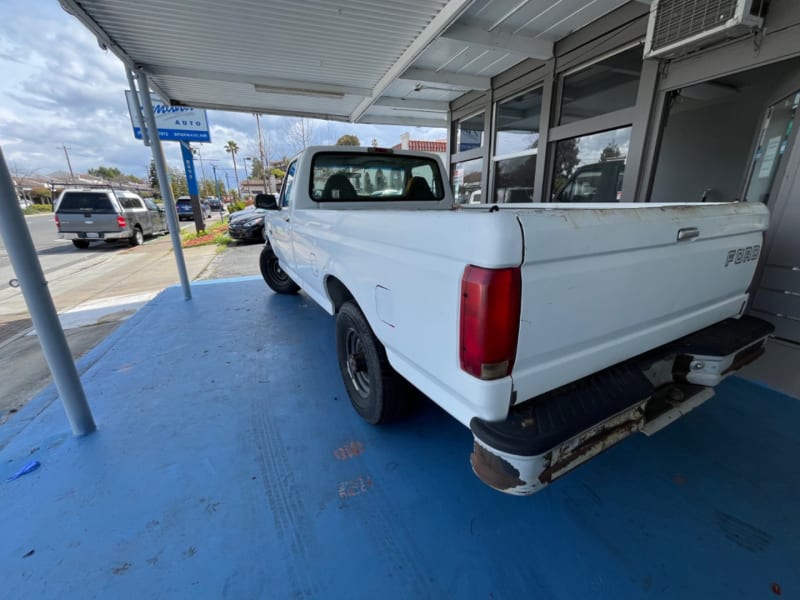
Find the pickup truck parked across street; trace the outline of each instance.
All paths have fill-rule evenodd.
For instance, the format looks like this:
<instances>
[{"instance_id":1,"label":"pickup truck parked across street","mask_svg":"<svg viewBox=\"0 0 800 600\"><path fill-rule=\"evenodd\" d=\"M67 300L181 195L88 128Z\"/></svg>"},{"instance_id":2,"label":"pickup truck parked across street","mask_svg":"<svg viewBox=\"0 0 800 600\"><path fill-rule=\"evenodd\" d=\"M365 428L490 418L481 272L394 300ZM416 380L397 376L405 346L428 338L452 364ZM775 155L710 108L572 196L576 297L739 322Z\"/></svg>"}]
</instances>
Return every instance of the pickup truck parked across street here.
<instances>
[{"instance_id":1,"label":"pickup truck parked across street","mask_svg":"<svg viewBox=\"0 0 800 600\"><path fill-rule=\"evenodd\" d=\"M65 189L55 203L55 222L61 238L70 239L77 248L86 249L93 240L111 241L126 240L133 246L141 245L144 241L145 236L168 232L168 226L164 208L147 199L143 199L135 193L109 189L82 188L78 189Z\"/></svg>"},{"instance_id":2,"label":"pickup truck parked across street","mask_svg":"<svg viewBox=\"0 0 800 600\"><path fill-rule=\"evenodd\" d=\"M266 240L260 267L267 284L277 293L296 293L300 288L336 319L336 350L341 373L353 407L367 422L378 424L404 412L410 382L473 432L471 463L476 476L492 487L513 494L530 494L636 431L652 434L713 396L713 387L725 376L758 357L773 326L743 314L768 221L768 211L762 204L542 204L456 205L435 155L369 148L309 147L290 164L279 200L262 195L257 204L266 209Z\"/></svg>"}]
</instances>

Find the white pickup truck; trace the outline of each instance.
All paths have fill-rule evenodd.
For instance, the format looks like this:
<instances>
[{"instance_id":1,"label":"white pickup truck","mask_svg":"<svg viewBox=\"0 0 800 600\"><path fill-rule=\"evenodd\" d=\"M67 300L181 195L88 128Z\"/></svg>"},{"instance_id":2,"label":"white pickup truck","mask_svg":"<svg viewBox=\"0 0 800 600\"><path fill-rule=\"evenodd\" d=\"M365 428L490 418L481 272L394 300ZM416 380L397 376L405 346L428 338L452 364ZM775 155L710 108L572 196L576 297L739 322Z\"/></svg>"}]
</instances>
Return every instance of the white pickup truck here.
<instances>
[{"instance_id":1,"label":"white pickup truck","mask_svg":"<svg viewBox=\"0 0 800 600\"><path fill-rule=\"evenodd\" d=\"M335 318L338 363L354 409L372 425L400 415L412 394L407 381L472 430L474 441L471 463L476 476L492 487L513 494L530 494L634 432L653 433L713 396L713 388L723 377L758 357L773 326L743 314L769 216L762 204L546 204L456 205L440 163L434 155L372 148L309 147L290 163L279 199L263 196L258 203L268 210L265 224L267 239L260 265L265 281L275 292L287 294L302 290Z\"/></svg>"}]
</instances>

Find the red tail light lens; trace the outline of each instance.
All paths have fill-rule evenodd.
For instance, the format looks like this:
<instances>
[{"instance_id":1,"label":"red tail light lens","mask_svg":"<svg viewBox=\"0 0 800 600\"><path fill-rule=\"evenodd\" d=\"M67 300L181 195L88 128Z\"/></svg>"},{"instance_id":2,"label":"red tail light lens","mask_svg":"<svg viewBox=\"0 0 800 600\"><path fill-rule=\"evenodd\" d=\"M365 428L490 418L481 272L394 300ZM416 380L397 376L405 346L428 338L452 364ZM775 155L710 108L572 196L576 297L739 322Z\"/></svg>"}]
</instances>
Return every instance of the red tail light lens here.
<instances>
[{"instance_id":1,"label":"red tail light lens","mask_svg":"<svg viewBox=\"0 0 800 600\"><path fill-rule=\"evenodd\" d=\"M126 228L127 222L124 216L117 216L117 222L120 229Z\"/></svg>"},{"instance_id":2,"label":"red tail light lens","mask_svg":"<svg viewBox=\"0 0 800 600\"><path fill-rule=\"evenodd\" d=\"M497 379L509 375L512 371L516 356L521 306L521 276L519 268L487 269L469 265L464 271L461 288L462 292L460 322L460 363L463 370L483 380Z\"/></svg>"},{"instance_id":3,"label":"red tail light lens","mask_svg":"<svg viewBox=\"0 0 800 600\"><path fill-rule=\"evenodd\" d=\"M57 215L55 215L54 218L56 226L60 229L60 223L59 219Z\"/></svg>"}]
</instances>

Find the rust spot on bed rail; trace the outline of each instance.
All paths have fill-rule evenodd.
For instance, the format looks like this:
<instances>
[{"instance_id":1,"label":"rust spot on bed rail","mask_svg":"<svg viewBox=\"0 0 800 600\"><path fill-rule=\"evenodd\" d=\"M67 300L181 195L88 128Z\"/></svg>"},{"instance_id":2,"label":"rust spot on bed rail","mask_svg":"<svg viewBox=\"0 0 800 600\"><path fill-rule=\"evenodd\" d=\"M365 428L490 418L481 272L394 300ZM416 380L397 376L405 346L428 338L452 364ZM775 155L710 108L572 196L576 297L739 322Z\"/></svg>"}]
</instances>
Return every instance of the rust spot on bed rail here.
<instances>
[{"instance_id":1,"label":"rust spot on bed rail","mask_svg":"<svg viewBox=\"0 0 800 600\"><path fill-rule=\"evenodd\" d=\"M476 442L472 453L470 459L473 470L478 477L489 486L499 490L505 490L525 484L520 478L520 473L516 468L503 458L492 453Z\"/></svg>"}]
</instances>

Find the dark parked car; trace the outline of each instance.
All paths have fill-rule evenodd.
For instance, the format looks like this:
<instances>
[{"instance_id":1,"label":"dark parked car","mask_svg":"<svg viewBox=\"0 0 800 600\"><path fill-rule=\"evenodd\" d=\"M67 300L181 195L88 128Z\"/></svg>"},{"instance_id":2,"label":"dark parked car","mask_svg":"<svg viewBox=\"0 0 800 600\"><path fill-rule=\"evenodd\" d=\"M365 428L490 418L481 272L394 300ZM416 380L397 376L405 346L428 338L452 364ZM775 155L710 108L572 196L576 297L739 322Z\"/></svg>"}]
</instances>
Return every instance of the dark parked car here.
<instances>
[{"instance_id":1,"label":"dark parked car","mask_svg":"<svg viewBox=\"0 0 800 600\"><path fill-rule=\"evenodd\" d=\"M231 238L235 240L261 242L265 242L264 221L264 215L267 210L255 208L257 209L248 209L231 214L229 222L228 232Z\"/></svg>"},{"instance_id":2,"label":"dark parked car","mask_svg":"<svg viewBox=\"0 0 800 600\"><path fill-rule=\"evenodd\" d=\"M194 220L194 215L191 202L191 198L187 196L181 196L175 203L179 220ZM200 201L202 210L203 218L208 220L211 216L211 208L206 200L202 199Z\"/></svg>"},{"instance_id":3,"label":"dark parked car","mask_svg":"<svg viewBox=\"0 0 800 600\"><path fill-rule=\"evenodd\" d=\"M207 197L206 200L210 208L214 211L218 211L222 210L222 203L220 199L215 197Z\"/></svg>"}]
</instances>

